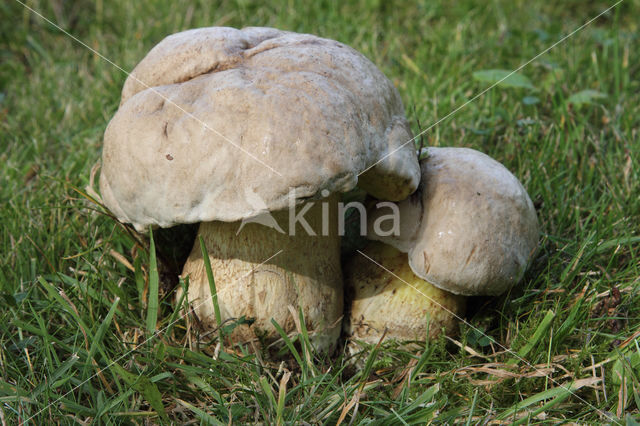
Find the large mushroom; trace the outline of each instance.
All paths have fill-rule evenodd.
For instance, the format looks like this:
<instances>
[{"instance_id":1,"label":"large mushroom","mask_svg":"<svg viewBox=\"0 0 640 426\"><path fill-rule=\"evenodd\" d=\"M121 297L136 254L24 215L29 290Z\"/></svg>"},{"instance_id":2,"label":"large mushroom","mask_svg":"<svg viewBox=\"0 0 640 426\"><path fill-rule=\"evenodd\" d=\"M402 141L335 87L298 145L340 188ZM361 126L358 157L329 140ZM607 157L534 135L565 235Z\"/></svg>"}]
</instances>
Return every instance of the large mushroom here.
<instances>
[{"instance_id":1,"label":"large mushroom","mask_svg":"<svg viewBox=\"0 0 640 426\"><path fill-rule=\"evenodd\" d=\"M535 209L526 191L516 177L498 162L477 151L464 148L428 148L428 157L421 165L422 179L419 189L409 198L397 204L400 217L396 234L375 227L388 212L378 209L369 216L368 238L374 240L345 267L345 277L350 315L345 331L353 339L375 344L386 331L386 337L399 340L423 340L429 336L434 337L444 329L450 332L464 309L464 296L501 294L520 281L537 246L539 230Z\"/></svg>"},{"instance_id":2,"label":"large mushroom","mask_svg":"<svg viewBox=\"0 0 640 426\"><path fill-rule=\"evenodd\" d=\"M359 186L375 197L401 201L418 188L419 167L404 114L401 100L392 83L364 56L344 44L319 37L264 28L238 29L217 27L186 31L166 37L139 63L124 84L120 106L105 132L100 187L104 203L123 222L131 223L138 231L187 223L201 223L198 233L205 240L213 271L223 321L244 316L256 322L235 328L230 338L238 343L260 338L270 342L280 338L270 320L276 320L287 333L294 332L296 311L301 308L313 340L320 349L332 348L339 334L344 303L337 223L337 195ZM182 275L189 278L188 297L190 308L206 328L216 327L213 303L197 239Z\"/></svg>"}]
</instances>

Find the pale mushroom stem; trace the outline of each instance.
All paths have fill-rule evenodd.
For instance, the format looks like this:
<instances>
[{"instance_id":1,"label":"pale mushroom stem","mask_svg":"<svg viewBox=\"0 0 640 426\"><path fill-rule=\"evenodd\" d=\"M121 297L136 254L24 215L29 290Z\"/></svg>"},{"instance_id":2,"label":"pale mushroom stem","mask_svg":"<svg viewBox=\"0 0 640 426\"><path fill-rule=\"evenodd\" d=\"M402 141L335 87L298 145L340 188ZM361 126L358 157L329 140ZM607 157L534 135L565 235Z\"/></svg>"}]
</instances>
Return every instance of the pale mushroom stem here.
<instances>
[{"instance_id":1,"label":"pale mushroom stem","mask_svg":"<svg viewBox=\"0 0 640 426\"><path fill-rule=\"evenodd\" d=\"M252 325L238 325L229 338L236 343L255 341L268 344L278 340L280 336L271 322L272 318L289 334L297 330L296 324L299 308L303 311L306 326L316 349L326 351L334 347L340 333L343 304L343 287L340 260L340 241L337 224L337 196L314 202L302 216L316 235L310 235L298 221L290 230L290 211L271 212L272 216L285 233L258 223L245 223L242 229L240 222L203 222L197 234L203 237L211 262L222 320L245 318L256 320ZM184 277L189 276L188 299L190 307L204 327L210 329L216 327L214 309L198 238L182 271ZM297 206L296 212L300 213L305 206Z\"/></svg>"},{"instance_id":2,"label":"pale mushroom stem","mask_svg":"<svg viewBox=\"0 0 640 426\"><path fill-rule=\"evenodd\" d=\"M466 298L440 289L415 275L409 265L406 254L389 245L379 242L370 242L361 252L350 260L345 267L345 282L350 301L349 306L350 316L346 326L346 330L352 341L360 340L370 344L376 344L383 337L400 341L433 339L440 335L443 329L449 335L456 331L458 319L465 309ZM349 351L353 353L358 344L349 344Z\"/></svg>"}]
</instances>

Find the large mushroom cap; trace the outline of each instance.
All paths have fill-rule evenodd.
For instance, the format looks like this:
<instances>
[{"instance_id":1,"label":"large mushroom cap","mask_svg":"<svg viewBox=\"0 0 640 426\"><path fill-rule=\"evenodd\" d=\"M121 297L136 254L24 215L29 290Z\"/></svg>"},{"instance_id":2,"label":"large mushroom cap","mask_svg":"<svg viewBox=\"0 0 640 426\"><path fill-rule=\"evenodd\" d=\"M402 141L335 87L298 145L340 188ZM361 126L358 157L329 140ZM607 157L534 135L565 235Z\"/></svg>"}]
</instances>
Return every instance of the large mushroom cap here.
<instances>
[{"instance_id":1,"label":"large mushroom cap","mask_svg":"<svg viewBox=\"0 0 640 426\"><path fill-rule=\"evenodd\" d=\"M419 168L399 95L390 81L365 57L347 46L331 40L267 28L238 29L215 27L190 30L167 37L149 52L129 76L123 88L121 104L105 133L100 187L105 204L122 222L130 222L139 230L151 225L167 227L177 224L211 221L236 221L313 198L320 198L328 193L348 191L358 184L378 198L397 200L405 198L416 189L419 181Z\"/></svg>"},{"instance_id":2,"label":"large mushroom cap","mask_svg":"<svg viewBox=\"0 0 640 426\"><path fill-rule=\"evenodd\" d=\"M485 154L467 148L428 148L428 159L421 164L422 178L419 190L408 199L398 204L401 218L400 236L383 238L372 233L370 238L380 240L408 253L410 265L414 273L435 286L456 294L467 295L499 295L517 283L521 278L537 246L539 231L535 209L526 191L517 178L502 165Z\"/></svg>"}]
</instances>

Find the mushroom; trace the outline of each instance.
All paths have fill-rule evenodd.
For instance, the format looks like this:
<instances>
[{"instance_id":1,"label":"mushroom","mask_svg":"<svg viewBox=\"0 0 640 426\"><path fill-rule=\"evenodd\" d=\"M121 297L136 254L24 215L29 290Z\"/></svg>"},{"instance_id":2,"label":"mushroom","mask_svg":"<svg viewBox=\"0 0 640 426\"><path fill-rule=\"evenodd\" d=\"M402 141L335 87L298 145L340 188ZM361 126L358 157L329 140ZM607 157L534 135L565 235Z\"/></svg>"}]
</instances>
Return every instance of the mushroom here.
<instances>
[{"instance_id":1,"label":"mushroom","mask_svg":"<svg viewBox=\"0 0 640 426\"><path fill-rule=\"evenodd\" d=\"M215 27L190 30L169 36L156 45L136 67L124 84L120 106L105 132L100 188L105 205L123 222L131 223L138 231L187 223L200 223L198 234L204 239L212 267L222 322L243 317L255 319L252 325L238 325L229 337L233 342L273 342L281 337L271 322L272 318L288 333L296 332L297 311L301 308L313 343L322 351L333 347L339 334L344 302L337 223L339 194L353 189L356 185L378 198L398 200L408 197L418 186L420 172L416 154L408 142L412 137L399 95L391 82L362 54L336 41L268 28L234 28ZM182 275L189 278L188 301L192 311L207 330L217 326L212 299L197 238Z\"/></svg>"},{"instance_id":2,"label":"mushroom","mask_svg":"<svg viewBox=\"0 0 640 426\"><path fill-rule=\"evenodd\" d=\"M424 340L427 336L426 315L430 317L429 336L434 338L443 328L450 333L464 307L464 296L501 294L520 281L536 249L539 231L535 209L526 191L518 180L502 165L485 154L467 148L428 148L428 158L421 163L422 180L419 189L409 198L397 204L400 217L400 225L395 235L386 230L374 229L385 211L374 209L368 220L368 238L374 240L345 267L345 282L350 301L350 315L346 327L347 334L354 339L376 344L386 330L387 337L399 340Z\"/></svg>"}]
</instances>

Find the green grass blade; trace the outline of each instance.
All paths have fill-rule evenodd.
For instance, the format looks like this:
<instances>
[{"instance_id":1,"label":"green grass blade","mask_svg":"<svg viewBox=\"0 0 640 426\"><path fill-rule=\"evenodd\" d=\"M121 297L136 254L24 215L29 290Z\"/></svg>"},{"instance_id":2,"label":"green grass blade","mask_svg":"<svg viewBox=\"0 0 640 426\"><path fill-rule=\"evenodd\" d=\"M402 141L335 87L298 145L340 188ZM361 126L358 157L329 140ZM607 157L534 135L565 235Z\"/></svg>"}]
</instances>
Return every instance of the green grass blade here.
<instances>
[{"instance_id":1,"label":"green grass blade","mask_svg":"<svg viewBox=\"0 0 640 426\"><path fill-rule=\"evenodd\" d=\"M595 382L599 381L599 378L588 378L574 381L568 384L561 385L545 391L536 394L514 405L497 416L496 420L507 420L519 412L539 402L550 399L550 401L532 412L537 414L554 406L560 403L579 389ZM518 423L528 420L525 418L519 421Z\"/></svg>"},{"instance_id":2,"label":"green grass blade","mask_svg":"<svg viewBox=\"0 0 640 426\"><path fill-rule=\"evenodd\" d=\"M203 410L185 401L180 399L176 399L179 403L190 410L200 419L201 423L205 425L224 426L225 424L220 421L216 418Z\"/></svg>"},{"instance_id":3,"label":"green grass blade","mask_svg":"<svg viewBox=\"0 0 640 426\"><path fill-rule=\"evenodd\" d=\"M59 367L44 381L40 384L36 390L29 395L33 399L37 398L43 391L47 390L51 390L58 387L64 383L57 383L62 377L66 381L73 377L68 374L69 371L78 360L78 356L72 356L67 360Z\"/></svg>"},{"instance_id":4,"label":"green grass blade","mask_svg":"<svg viewBox=\"0 0 640 426\"><path fill-rule=\"evenodd\" d=\"M178 321L178 316L183 312L182 308L187 297L187 292L189 281L189 277L186 277L184 280L180 277L178 285L182 287L182 293L180 299L176 302L174 311L171 316L165 333L167 335L171 335L172 331L177 323Z\"/></svg>"},{"instance_id":5,"label":"green grass blade","mask_svg":"<svg viewBox=\"0 0 640 426\"><path fill-rule=\"evenodd\" d=\"M116 363L112 363L110 368L116 372L120 377L134 389L141 393L160 418L167 424L169 421L164 405L162 401L162 396L156 384L151 381L147 376L140 374L141 375L136 375L126 370Z\"/></svg>"},{"instance_id":6,"label":"green grass blade","mask_svg":"<svg viewBox=\"0 0 640 426\"><path fill-rule=\"evenodd\" d=\"M555 317L555 313L549 309L536 329L533 335L527 342L518 352L519 358L510 360L509 363L513 364L518 363L521 359L525 359L530 352L547 334L547 332L553 321Z\"/></svg>"},{"instance_id":7,"label":"green grass blade","mask_svg":"<svg viewBox=\"0 0 640 426\"><path fill-rule=\"evenodd\" d=\"M199 242L203 259L210 290L212 302L214 307L214 312L218 331L219 341L222 348L224 347L224 337L222 323L221 314L218 302L216 286L208 252L202 236L199 236Z\"/></svg>"},{"instance_id":8,"label":"green grass blade","mask_svg":"<svg viewBox=\"0 0 640 426\"><path fill-rule=\"evenodd\" d=\"M104 337L107 330L111 324L113 318L116 312L120 299L116 297L107 315L100 325L98 329L94 335L91 341L90 349L88 355L88 361L85 366L85 370L82 375L84 378L86 371L86 369L90 364L99 348L102 344L102 340Z\"/></svg>"},{"instance_id":9,"label":"green grass blade","mask_svg":"<svg viewBox=\"0 0 640 426\"><path fill-rule=\"evenodd\" d=\"M134 264L134 278L138 295L138 300L142 301L144 292L144 278L142 270L142 257L139 255L135 257Z\"/></svg>"},{"instance_id":10,"label":"green grass blade","mask_svg":"<svg viewBox=\"0 0 640 426\"><path fill-rule=\"evenodd\" d=\"M306 363L302 359L300 355L293 344L291 340L279 324L272 317L271 323L284 341L286 346L298 364L301 368L302 371L303 381L306 376Z\"/></svg>"},{"instance_id":11,"label":"green grass blade","mask_svg":"<svg viewBox=\"0 0 640 426\"><path fill-rule=\"evenodd\" d=\"M262 376L259 379L259 383L262 390L264 394L267 398L268 403L270 406L272 410L277 408L277 403L272 389L269 384L266 377Z\"/></svg>"},{"instance_id":12,"label":"green grass blade","mask_svg":"<svg viewBox=\"0 0 640 426\"><path fill-rule=\"evenodd\" d=\"M152 228L149 229L150 235L149 262L150 263L149 276L149 286L147 312L146 325L147 331L151 334L155 333L156 329L159 304L159 277L155 246Z\"/></svg>"}]
</instances>

